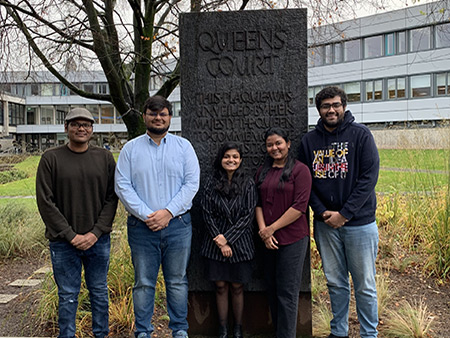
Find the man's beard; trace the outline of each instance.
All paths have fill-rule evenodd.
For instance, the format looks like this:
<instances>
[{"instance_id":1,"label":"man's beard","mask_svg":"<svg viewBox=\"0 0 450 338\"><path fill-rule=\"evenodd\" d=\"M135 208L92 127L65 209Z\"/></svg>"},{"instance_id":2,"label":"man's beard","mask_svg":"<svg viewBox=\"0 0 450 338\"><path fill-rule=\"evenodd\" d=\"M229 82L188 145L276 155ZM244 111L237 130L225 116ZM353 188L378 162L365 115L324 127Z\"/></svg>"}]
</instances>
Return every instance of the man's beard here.
<instances>
[{"instance_id":1,"label":"man's beard","mask_svg":"<svg viewBox=\"0 0 450 338\"><path fill-rule=\"evenodd\" d=\"M339 126L344 120L344 115L343 115L335 122L329 123L326 118L322 118L322 121L325 126L329 128L335 128Z\"/></svg>"},{"instance_id":2,"label":"man's beard","mask_svg":"<svg viewBox=\"0 0 450 338\"><path fill-rule=\"evenodd\" d=\"M152 134L158 135L162 135L168 131L169 129L169 127L163 128L157 128L151 127L147 127L147 131Z\"/></svg>"}]
</instances>

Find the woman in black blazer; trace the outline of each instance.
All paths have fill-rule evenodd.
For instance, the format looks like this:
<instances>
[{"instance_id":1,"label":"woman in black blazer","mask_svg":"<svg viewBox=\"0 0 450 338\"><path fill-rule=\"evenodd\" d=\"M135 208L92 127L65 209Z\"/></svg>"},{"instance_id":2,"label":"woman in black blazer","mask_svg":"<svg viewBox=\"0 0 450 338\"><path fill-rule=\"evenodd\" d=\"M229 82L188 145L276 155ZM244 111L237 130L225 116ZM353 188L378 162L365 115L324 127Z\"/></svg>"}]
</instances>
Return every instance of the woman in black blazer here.
<instances>
[{"instance_id":1,"label":"woman in black blazer","mask_svg":"<svg viewBox=\"0 0 450 338\"><path fill-rule=\"evenodd\" d=\"M254 212L257 201L257 195L254 180L244 175L239 168L242 162L242 152L239 145L229 141L220 148L214 162L214 173L207 181L202 198L203 217L206 225L205 239L202 246L202 254L206 260L206 277L210 280L215 282L217 306L220 324L219 337L223 338L228 337L228 294L230 289L234 321L233 338L242 338L242 320L244 301L243 291L245 283L250 280L252 269L250 263L254 256L253 227Z\"/></svg>"}]
</instances>

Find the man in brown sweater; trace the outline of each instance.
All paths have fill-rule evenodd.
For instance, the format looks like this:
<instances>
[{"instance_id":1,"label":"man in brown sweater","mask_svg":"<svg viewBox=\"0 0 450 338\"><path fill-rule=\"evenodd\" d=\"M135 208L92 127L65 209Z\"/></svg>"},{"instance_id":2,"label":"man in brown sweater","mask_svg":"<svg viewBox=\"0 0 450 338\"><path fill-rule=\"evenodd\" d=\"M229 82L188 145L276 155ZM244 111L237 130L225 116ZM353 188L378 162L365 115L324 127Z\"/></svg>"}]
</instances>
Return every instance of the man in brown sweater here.
<instances>
[{"instance_id":1,"label":"man in brown sweater","mask_svg":"<svg viewBox=\"0 0 450 338\"><path fill-rule=\"evenodd\" d=\"M100 338L108 337L108 294L106 278L109 266L110 234L117 205L117 198L114 192L114 178L115 162L111 153L107 150L89 145L89 141L92 135L94 119L86 108L75 108L68 113L64 125L69 141L67 145L49 149L43 155L39 164L36 181L36 195L39 211L46 227L46 236L49 240L50 250L54 276L58 287L59 305L59 316L58 321L60 338L75 338L75 322L81 279L81 270L84 265L86 285L89 291L92 313L92 325L94 336Z\"/></svg>"}]
</instances>

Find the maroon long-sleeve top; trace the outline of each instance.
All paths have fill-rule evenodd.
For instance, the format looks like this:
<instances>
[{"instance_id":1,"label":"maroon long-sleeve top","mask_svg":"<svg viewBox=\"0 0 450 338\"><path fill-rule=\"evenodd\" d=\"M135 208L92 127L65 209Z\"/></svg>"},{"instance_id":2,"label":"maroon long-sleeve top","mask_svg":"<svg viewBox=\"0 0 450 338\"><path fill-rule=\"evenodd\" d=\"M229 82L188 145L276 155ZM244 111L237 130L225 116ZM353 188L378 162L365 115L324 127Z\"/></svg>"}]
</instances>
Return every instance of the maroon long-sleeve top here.
<instances>
[{"instance_id":1,"label":"maroon long-sleeve top","mask_svg":"<svg viewBox=\"0 0 450 338\"><path fill-rule=\"evenodd\" d=\"M275 232L274 236L277 240L279 245L286 245L291 244L309 235L309 228L306 215L311 188L311 177L309 169L302 163L297 160L288 181L280 184L280 177L283 171L283 168L272 167L268 172L258 191L259 195L258 205L262 208L265 223L268 227L279 218L291 207L303 213L299 219ZM262 171L260 167L258 174Z\"/></svg>"}]
</instances>

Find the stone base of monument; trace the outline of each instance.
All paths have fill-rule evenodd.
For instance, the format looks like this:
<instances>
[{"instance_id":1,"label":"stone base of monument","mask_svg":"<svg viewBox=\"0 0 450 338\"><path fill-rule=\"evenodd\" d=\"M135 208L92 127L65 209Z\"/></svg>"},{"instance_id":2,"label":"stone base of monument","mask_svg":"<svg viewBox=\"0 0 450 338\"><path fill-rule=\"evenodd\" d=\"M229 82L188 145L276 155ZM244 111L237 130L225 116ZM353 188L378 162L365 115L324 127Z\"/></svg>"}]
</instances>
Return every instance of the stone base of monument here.
<instances>
[{"instance_id":1,"label":"stone base of monument","mask_svg":"<svg viewBox=\"0 0 450 338\"><path fill-rule=\"evenodd\" d=\"M213 337L218 335L218 319L215 296L214 292L200 291L189 291L189 310L188 314L189 330L190 337L200 336L205 337ZM274 337L274 333L267 299L265 292L261 292L245 291L244 317L243 328L245 334L258 335L258 337ZM311 310L311 296L310 292L301 292L299 296L299 315L297 319L297 337L311 337L312 333ZM232 328L232 315L230 311L230 328Z\"/></svg>"}]
</instances>

